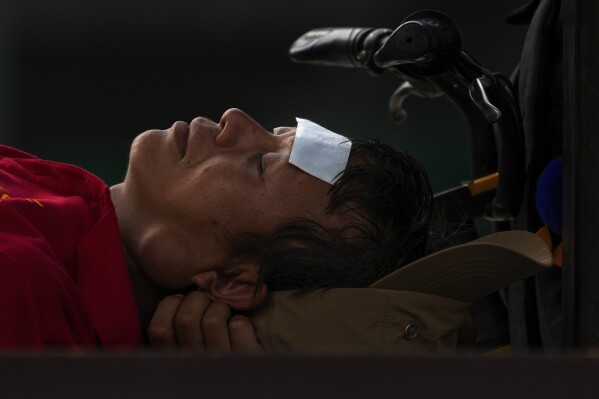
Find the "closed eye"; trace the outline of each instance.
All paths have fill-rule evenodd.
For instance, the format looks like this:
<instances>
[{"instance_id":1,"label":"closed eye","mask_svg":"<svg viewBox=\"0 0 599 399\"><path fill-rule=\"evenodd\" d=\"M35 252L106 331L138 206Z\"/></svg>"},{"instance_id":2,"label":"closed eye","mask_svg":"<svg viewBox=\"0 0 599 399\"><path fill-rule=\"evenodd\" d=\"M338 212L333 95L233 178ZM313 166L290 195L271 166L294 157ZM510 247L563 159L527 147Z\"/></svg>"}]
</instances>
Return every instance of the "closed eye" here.
<instances>
[{"instance_id":1,"label":"closed eye","mask_svg":"<svg viewBox=\"0 0 599 399\"><path fill-rule=\"evenodd\" d=\"M258 154L257 159L257 165L258 173L261 179L264 179L264 154Z\"/></svg>"}]
</instances>

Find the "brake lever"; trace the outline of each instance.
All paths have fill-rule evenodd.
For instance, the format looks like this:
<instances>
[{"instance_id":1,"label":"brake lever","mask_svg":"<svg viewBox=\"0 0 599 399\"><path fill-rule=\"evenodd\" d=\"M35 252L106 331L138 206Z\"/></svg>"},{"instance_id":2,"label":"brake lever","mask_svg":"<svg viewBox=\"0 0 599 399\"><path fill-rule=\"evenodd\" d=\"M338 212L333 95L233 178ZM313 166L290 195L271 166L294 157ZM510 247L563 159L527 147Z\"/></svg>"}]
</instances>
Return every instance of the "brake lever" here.
<instances>
[{"instance_id":1,"label":"brake lever","mask_svg":"<svg viewBox=\"0 0 599 399\"><path fill-rule=\"evenodd\" d=\"M405 80L394 92L391 96L389 102L389 110L394 121L398 124L402 124L406 120L408 115L403 106L403 104L407 98L414 95L423 98L433 98L442 96L443 92L435 86L430 85L431 89L425 90L415 86L410 80Z\"/></svg>"},{"instance_id":2,"label":"brake lever","mask_svg":"<svg viewBox=\"0 0 599 399\"><path fill-rule=\"evenodd\" d=\"M495 123L501 118L502 112L490 102L486 91L492 84L488 78L484 76L481 76L472 81L469 88L469 93L472 100L485 117L489 123Z\"/></svg>"}]
</instances>

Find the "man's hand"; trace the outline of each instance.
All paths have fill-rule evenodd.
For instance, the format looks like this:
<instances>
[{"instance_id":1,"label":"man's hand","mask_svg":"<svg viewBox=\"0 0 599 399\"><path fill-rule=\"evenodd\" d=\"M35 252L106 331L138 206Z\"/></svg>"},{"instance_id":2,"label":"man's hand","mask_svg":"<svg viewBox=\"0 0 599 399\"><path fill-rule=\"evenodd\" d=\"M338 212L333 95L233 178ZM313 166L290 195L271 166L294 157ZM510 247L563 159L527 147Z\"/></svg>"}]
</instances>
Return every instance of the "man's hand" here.
<instances>
[{"instance_id":1,"label":"man's hand","mask_svg":"<svg viewBox=\"0 0 599 399\"><path fill-rule=\"evenodd\" d=\"M241 315L231 316L231 311L228 305L222 302L213 302L203 293L199 291L193 291L186 296L180 295L173 295L165 297L158 305L148 327L148 335L151 345L158 347L183 347L205 352L228 353L234 352L259 353L263 351L259 343L249 318Z\"/></svg>"}]
</instances>

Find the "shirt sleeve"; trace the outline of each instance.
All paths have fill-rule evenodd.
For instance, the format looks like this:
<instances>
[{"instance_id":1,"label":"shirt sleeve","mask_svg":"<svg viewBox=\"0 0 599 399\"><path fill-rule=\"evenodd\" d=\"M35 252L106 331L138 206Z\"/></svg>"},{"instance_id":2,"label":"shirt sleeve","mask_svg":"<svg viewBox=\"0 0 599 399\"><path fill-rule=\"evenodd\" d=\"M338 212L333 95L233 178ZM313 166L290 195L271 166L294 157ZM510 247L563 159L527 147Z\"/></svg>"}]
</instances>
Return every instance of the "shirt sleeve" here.
<instances>
[{"instance_id":1,"label":"shirt sleeve","mask_svg":"<svg viewBox=\"0 0 599 399\"><path fill-rule=\"evenodd\" d=\"M95 330L81 299L76 284L44 240L15 232L0 231L0 348L31 349L46 347L95 347L97 343Z\"/></svg>"},{"instance_id":2,"label":"shirt sleeve","mask_svg":"<svg viewBox=\"0 0 599 399\"><path fill-rule=\"evenodd\" d=\"M10 256L0 251L0 348L17 348L21 347L31 348L42 347L44 343L40 313L31 283L26 275L26 271Z\"/></svg>"}]
</instances>

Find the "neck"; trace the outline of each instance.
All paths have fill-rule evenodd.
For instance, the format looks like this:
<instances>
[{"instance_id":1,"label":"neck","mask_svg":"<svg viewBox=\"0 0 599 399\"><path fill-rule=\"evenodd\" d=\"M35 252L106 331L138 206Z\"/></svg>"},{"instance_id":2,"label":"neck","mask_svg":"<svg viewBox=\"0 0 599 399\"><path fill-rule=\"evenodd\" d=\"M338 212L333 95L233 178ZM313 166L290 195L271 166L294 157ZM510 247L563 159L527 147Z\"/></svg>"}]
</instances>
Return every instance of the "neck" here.
<instances>
[{"instance_id":1,"label":"neck","mask_svg":"<svg viewBox=\"0 0 599 399\"><path fill-rule=\"evenodd\" d=\"M161 298L160 290L156 289L154 285L149 282L139 269L129 254L126 248L124 248L125 255L133 292L139 313L142 331L145 337L146 332L157 305Z\"/></svg>"},{"instance_id":2,"label":"neck","mask_svg":"<svg viewBox=\"0 0 599 399\"><path fill-rule=\"evenodd\" d=\"M145 336L149 324L157 305L161 298L161 290L149 281L140 269L135 259L131 254L127 244L127 234L131 234L126 230L127 212L126 208L121 199L123 185L119 184L110 188L111 198L116 211L127 267L131 282L132 290L139 313L142 331Z\"/></svg>"}]
</instances>

